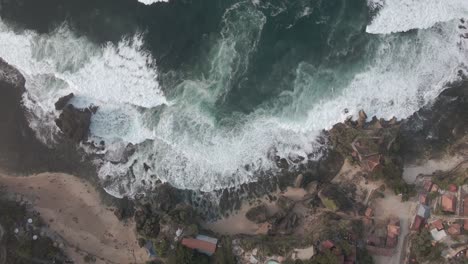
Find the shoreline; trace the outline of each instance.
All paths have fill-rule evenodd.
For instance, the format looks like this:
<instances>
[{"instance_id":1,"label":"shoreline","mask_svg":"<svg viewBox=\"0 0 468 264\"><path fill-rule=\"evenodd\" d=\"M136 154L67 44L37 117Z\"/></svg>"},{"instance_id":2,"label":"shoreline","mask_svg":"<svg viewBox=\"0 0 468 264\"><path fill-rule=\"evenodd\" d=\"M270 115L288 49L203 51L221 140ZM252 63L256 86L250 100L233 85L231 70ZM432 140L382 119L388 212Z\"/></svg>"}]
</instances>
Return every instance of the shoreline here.
<instances>
[{"instance_id":1,"label":"shoreline","mask_svg":"<svg viewBox=\"0 0 468 264\"><path fill-rule=\"evenodd\" d=\"M29 203L39 214L51 232L51 237L57 237L59 242L64 244L64 249L68 256L76 263L81 263L86 255L95 256L99 263L144 263L148 260L146 251L139 247L135 230L135 224L133 220L120 221L114 214L115 209L105 206L98 193L88 182L75 176L57 173L43 173L23 177L9 176L0 174L0 188L18 200Z\"/></svg>"}]
</instances>

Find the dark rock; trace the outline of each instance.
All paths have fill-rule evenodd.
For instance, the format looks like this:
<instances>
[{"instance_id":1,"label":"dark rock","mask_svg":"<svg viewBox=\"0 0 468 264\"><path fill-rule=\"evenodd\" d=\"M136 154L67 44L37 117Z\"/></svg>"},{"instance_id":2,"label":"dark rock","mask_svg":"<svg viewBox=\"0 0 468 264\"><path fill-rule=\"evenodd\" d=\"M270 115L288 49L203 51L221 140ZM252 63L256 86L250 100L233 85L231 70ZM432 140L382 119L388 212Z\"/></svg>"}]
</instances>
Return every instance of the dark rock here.
<instances>
[{"instance_id":1,"label":"dark rock","mask_svg":"<svg viewBox=\"0 0 468 264\"><path fill-rule=\"evenodd\" d=\"M452 84L449 88L442 92L433 104L425 106L419 110L402 123L401 130L401 141L400 148L407 162L411 162L417 159L437 158L445 154L446 148L456 141L468 134L468 81L466 80L459 83Z\"/></svg>"},{"instance_id":2,"label":"dark rock","mask_svg":"<svg viewBox=\"0 0 468 264\"><path fill-rule=\"evenodd\" d=\"M67 138L77 143L87 138L91 121L92 112L88 109L78 109L71 105L67 105L63 110L58 119L56 119L56 124Z\"/></svg>"},{"instance_id":3,"label":"dark rock","mask_svg":"<svg viewBox=\"0 0 468 264\"><path fill-rule=\"evenodd\" d=\"M295 206L295 202L292 200L282 195L280 195L276 203L276 204L282 211L287 212L291 211L294 207Z\"/></svg>"},{"instance_id":4,"label":"dark rock","mask_svg":"<svg viewBox=\"0 0 468 264\"><path fill-rule=\"evenodd\" d=\"M152 193L151 197L149 198L149 202L151 206L153 212L164 211L162 212L167 212L176 207L180 200L177 194L177 190L169 184L163 184L157 187Z\"/></svg>"},{"instance_id":5,"label":"dark rock","mask_svg":"<svg viewBox=\"0 0 468 264\"><path fill-rule=\"evenodd\" d=\"M359 111L359 116L357 121L358 123L358 127L363 127L366 122L367 118L367 114L362 110Z\"/></svg>"},{"instance_id":6,"label":"dark rock","mask_svg":"<svg viewBox=\"0 0 468 264\"><path fill-rule=\"evenodd\" d=\"M247 211L246 216L247 219L255 223L262 223L266 221L267 219L267 209L265 205L260 205L255 207L254 207Z\"/></svg>"},{"instance_id":7,"label":"dark rock","mask_svg":"<svg viewBox=\"0 0 468 264\"><path fill-rule=\"evenodd\" d=\"M68 103L74 96L74 94L72 93L69 94L60 98L59 99L55 104L55 109L58 110L63 110Z\"/></svg>"},{"instance_id":8,"label":"dark rock","mask_svg":"<svg viewBox=\"0 0 468 264\"><path fill-rule=\"evenodd\" d=\"M145 172L149 172L147 171L151 169L151 167L145 163L143 163L144 168Z\"/></svg>"},{"instance_id":9,"label":"dark rock","mask_svg":"<svg viewBox=\"0 0 468 264\"><path fill-rule=\"evenodd\" d=\"M289 165L286 159L285 158L281 158L281 160L280 158L278 162L277 160L277 166L282 169L288 169L289 167Z\"/></svg>"}]
</instances>

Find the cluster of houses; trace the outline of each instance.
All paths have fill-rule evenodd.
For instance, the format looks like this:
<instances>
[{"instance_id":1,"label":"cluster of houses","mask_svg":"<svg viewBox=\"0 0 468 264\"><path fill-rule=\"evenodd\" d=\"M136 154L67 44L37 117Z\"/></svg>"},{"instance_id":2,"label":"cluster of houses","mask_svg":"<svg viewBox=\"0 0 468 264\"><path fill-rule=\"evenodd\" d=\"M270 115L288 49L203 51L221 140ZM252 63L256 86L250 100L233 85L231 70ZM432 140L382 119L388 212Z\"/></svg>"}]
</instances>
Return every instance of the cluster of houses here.
<instances>
[{"instance_id":1,"label":"cluster of houses","mask_svg":"<svg viewBox=\"0 0 468 264\"><path fill-rule=\"evenodd\" d=\"M400 233L400 221L398 218L392 217L382 222L372 225L373 210L371 208L367 208L365 212L364 225L371 227L369 234L367 237L366 244L367 250L372 254L376 255L389 256L393 255L395 249L398 244Z\"/></svg>"},{"instance_id":2,"label":"cluster of houses","mask_svg":"<svg viewBox=\"0 0 468 264\"><path fill-rule=\"evenodd\" d=\"M433 214L433 218L435 218L434 214L436 215L441 214L441 217L446 219L455 218L459 215L459 204L458 200L459 192L459 188L454 184L450 184L446 190L441 190L438 185L427 179L423 184L423 192L419 196L419 202L417 212L411 224L411 230L418 231L428 223L430 227L434 222L439 227L437 220L441 221L440 219L430 220L431 212L431 208L434 207ZM462 226L460 223L455 223L451 231ZM434 239L441 236L435 230L433 234L437 234ZM464 225L468 230L468 222L466 219ZM435 201L430 201L430 196L434 197ZM468 214L468 210L463 210L463 214ZM464 198L468 201L468 195ZM440 228L433 228L438 230L441 231Z\"/></svg>"},{"instance_id":3,"label":"cluster of houses","mask_svg":"<svg viewBox=\"0 0 468 264\"><path fill-rule=\"evenodd\" d=\"M326 240L321 243L320 247L321 251L329 250L330 251L337 256L337 260L339 260L335 263L342 264L352 264L356 263L356 261L357 251L355 246L352 246L351 251L350 249L350 254L346 255L342 253L344 252L338 247L330 240Z\"/></svg>"},{"instance_id":4,"label":"cluster of houses","mask_svg":"<svg viewBox=\"0 0 468 264\"><path fill-rule=\"evenodd\" d=\"M463 191L456 184L450 184L446 189L442 189L436 184L429 180L423 181L423 190L419 197L419 202L416 214L411 224L411 230L418 233L423 228L428 228L434 241L439 242L446 242L448 237L456 237L461 235L468 230L468 194L462 195ZM468 247L466 244L461 251L465 252ZM454 256L452 253L445 256L449 258ZM432 197L433 201L429 198Z\"/></svg>"}]
</instances>

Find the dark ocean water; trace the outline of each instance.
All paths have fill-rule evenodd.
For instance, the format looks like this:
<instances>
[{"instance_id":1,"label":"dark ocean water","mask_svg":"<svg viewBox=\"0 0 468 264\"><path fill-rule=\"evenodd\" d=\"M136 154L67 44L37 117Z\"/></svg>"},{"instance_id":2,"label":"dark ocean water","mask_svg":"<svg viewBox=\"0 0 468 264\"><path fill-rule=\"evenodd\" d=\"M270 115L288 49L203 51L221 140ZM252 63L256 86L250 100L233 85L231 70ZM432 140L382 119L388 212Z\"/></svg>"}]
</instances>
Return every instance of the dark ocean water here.
<instances>
[{"instance_id":1,"label":"dark ocean water","mask_svg":"<svg viewBox=\"0 0 468 264\"><path fill-rule=\"evenodd\" d=\"M50 123L57 114L52 108L54 101L72 90L77 96L72 103L84 106L95 104L101 106L91 126L92 140L105 140L108 144L107 153L100 172L100 176L116 179L108 191L133 194L143 187L140 180L162 179L182 188L210 190L254 180L258 171L276 169L271 157L276 155L293 160L298 156L314 158L319 145L315 140L320 130L326 128L363 108L370 113L385 117L405 117L433 99L463 66L466 54L457 29L456 15L437 23L440 16L438 8L430 9L424 17L433 17L436 22L418 29L418 19L392 9L392 5L375 7L365 0L276 0L266 1L188 0L146 5L133 0L28 0L14 1L0 0L1 31L0 38L0 56L19 68L27 77L29 85L25 104L34 114L30 123L44 142L53 142L54 129ZM127 164L114 164L127 142L137 145L137 151ZM390 13L394 21L373 23L372 34L365 31L380 11ZM400 33L393 33L406 18L415 29ZM137 179L128 176L128 168L136 163L133 169ZM151 167L149 173L143 170L143 162ZM422 4L411 1L408 5Z\"/></svg>"}]
</instances>

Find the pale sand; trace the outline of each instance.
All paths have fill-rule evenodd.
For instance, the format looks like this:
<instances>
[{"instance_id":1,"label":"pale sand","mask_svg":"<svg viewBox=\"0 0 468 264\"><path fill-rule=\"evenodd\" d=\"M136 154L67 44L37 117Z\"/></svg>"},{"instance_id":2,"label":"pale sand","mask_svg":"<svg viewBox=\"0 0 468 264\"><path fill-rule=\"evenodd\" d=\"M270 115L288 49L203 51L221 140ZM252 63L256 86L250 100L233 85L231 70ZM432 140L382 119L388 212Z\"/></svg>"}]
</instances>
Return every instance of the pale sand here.
<instances>
[{"instance_id":1,"label":"pale sand","mask_svg":"<svg viewBox=\"0 0 468 264\"><path fill-rule=\"evenodd\" d=\"M431 174L436 171L440 170L441 171L447 171L453 168L462 161L464 158L460 156L452 156L437 160L429 160L423 164L419 165L408 165L404 167L403 178L407 183L415 183L418 175L423 174Z\"/></svg>"},{"instance_id":2,"label":"pale sand","mask_svg":"<svg viewBox=\"0 0 468 264\"><path fill-rule=\"evenodd\" d=\"M241 204L241 209L232 214L217 221L209 223L205 223L203 227L213 231L220 234L226 234L231 235L240 234L255 235L259 229L263 225L257 224L248 220L245 215L248 211L250 209L261 204L263 204L267 206L268 215L273 215L279 210L274 202L269 201L267 194L259 199L255 203L249 204L249 202L245 201ZM299 201L304 198L307 193L303 188L296 188L288 187L285 192L277 192L270 194L277 196L282 195L290 199L295 201Z\"/></svg>"},{"instance_id":3,"label":"pale sand","mask_svg":"<svg viewBox=\"0 0 468 264\"><path fill-rule=\"evenodd\" d=\"M83 256L88 253L97 257L97 263L144 263L148 258L145 250L138 246L135 231L135 224L131 222L125 224L117 219L111 209L103 205L97 191L88 183L83 180L70 175L45 173L26 177L15 177L0 175L0 185L5 186L8 191L22 195L27 199L32 202L35 208L41 215L45 222L49 224L52 231L58 233L65 241L65 249L68 255L77 263L84 263Z\"/></svg>"}]
</instances>

